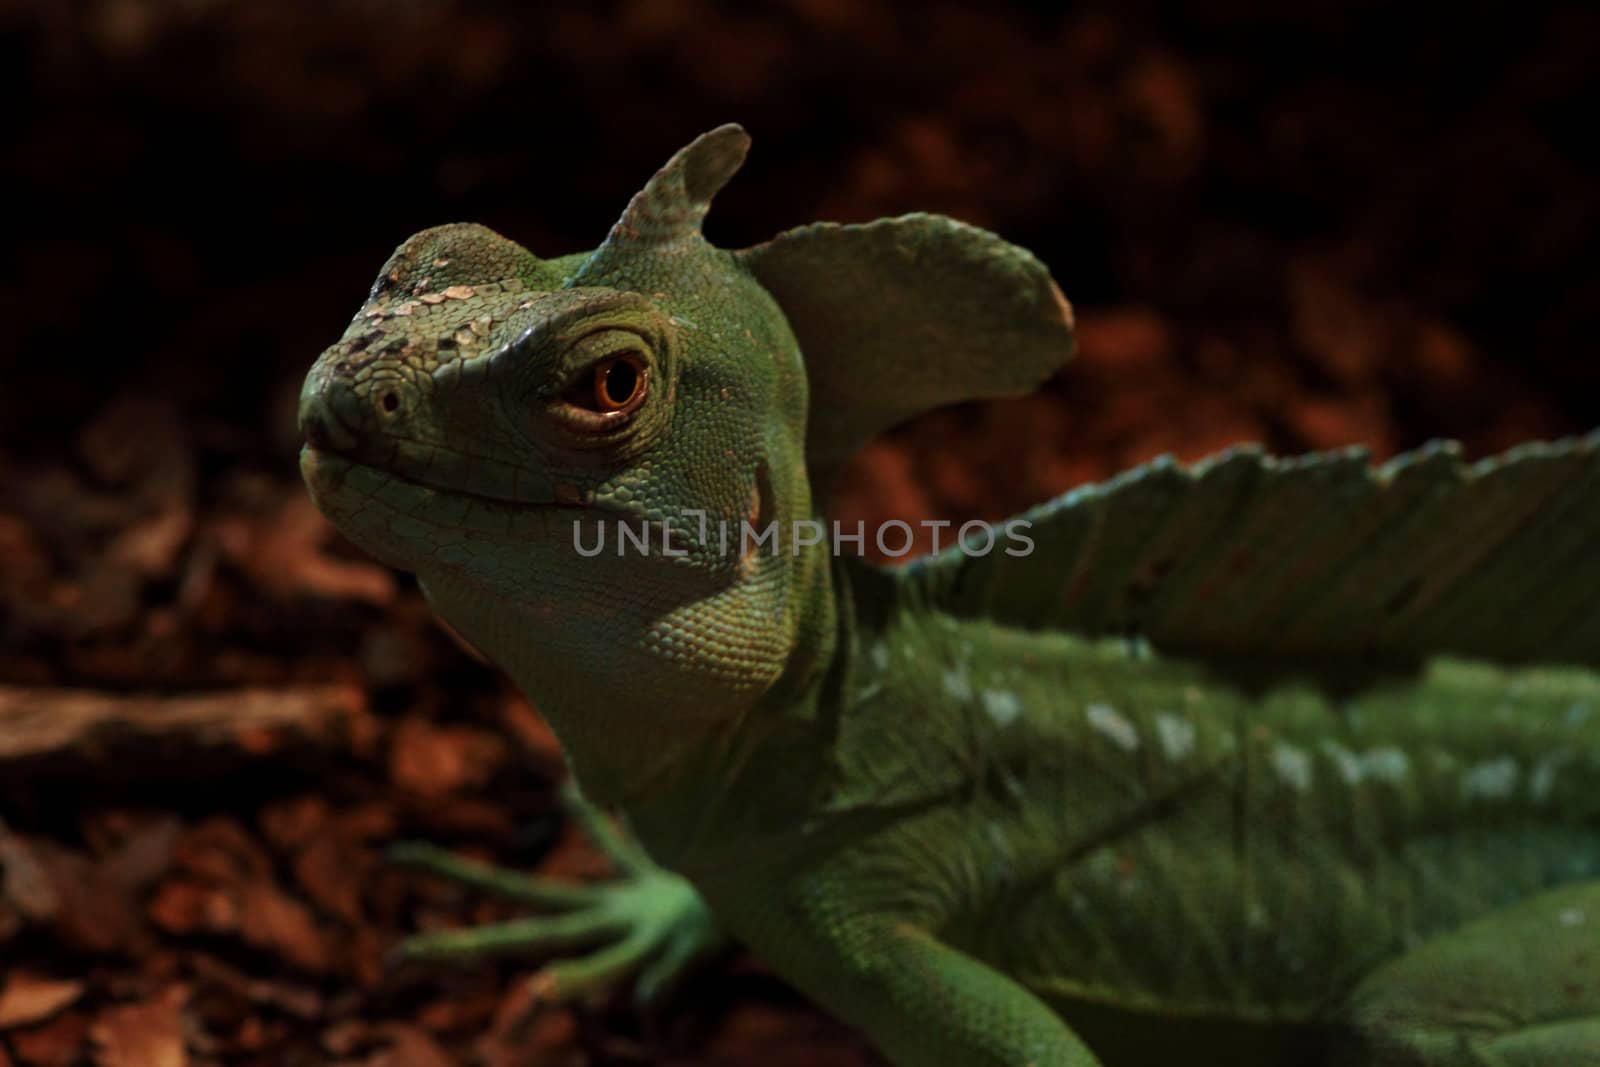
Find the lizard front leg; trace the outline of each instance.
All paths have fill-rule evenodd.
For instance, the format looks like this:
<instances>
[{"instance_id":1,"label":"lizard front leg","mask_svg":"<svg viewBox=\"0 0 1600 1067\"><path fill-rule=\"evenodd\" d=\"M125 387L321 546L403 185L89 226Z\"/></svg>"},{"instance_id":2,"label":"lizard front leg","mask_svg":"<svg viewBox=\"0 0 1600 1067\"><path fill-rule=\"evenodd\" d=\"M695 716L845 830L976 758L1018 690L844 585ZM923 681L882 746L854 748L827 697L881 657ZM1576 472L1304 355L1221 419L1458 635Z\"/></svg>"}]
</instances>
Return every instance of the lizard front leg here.
<instances>
[{"instance_id":1,"label":"lizard front leg","mask_svg":"<svg viewBox=\"0 0 1600 1067\"><path fill-rule=\"evenodd\" d=\"M1358 987L1347 1008L1347 1019L1355 1029L1359 1045L1343 1062L1412 1067L1573 1067L1600 1064L1600 881L1587 881L1551 890L1496 912L1427 943L1376 971Z\"/></svg>"}]
</instances>

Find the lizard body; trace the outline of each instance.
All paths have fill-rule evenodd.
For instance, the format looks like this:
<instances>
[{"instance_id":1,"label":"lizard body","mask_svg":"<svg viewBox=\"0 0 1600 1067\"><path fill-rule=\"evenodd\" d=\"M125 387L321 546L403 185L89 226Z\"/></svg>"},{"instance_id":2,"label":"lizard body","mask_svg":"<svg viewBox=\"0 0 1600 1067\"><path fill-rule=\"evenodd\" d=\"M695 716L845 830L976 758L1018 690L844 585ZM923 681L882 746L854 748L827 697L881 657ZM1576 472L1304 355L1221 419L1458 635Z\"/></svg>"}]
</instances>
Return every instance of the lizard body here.
<instances>
[{"instance_id":1,"label":"lizard body","mask_svg":"<svg viewBox=\"0 0 1600 1067\"><path fill-rule=\"evenodd\" d=\"M316 502L357 544L418 576L436 610L514 679L552 723L586 796L624 811L652 859L689 880L719 922L902 1064L1088 1065L1098 1060L1067 1024L1087 1004L1146 1016L1322 1025L1351 1037L1354 1062L1600 1063L1600 575L1587 548L1600 531L1600 440L1541 445L1470 469L1439 448L1372 472L1359 455L1279 463L1244 451L1187 471L1159 464L1030 512L1039 550L1023 557L957 549L887 572L783 532L822 515L826 490L842 462L877 430L942 402L1026 391L1070 354L1071 312L1037 260L988 233L931 216L798 230L740 254L714 249L699 235L700 216L745 153L743 131L723 126L681 151L645 188L596 252L545 261L478 226L419 233L394 255L345 339L322 355L302 392L303 470ZM778 525L777 551L716 543L705 521ZM620 521L650 550L579 551ZM1116 1032L1096 1046L1120 1063Z\"/></svg>"}]
</instances>

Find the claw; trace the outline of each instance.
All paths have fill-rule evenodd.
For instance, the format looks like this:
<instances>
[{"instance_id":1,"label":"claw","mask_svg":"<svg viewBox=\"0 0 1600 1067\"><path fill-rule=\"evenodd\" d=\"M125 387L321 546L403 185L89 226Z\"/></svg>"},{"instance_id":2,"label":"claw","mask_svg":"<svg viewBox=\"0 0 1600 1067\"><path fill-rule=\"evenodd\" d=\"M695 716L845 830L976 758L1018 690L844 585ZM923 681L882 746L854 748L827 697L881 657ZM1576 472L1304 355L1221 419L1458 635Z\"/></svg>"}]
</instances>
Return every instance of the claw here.
<instances>
[{"instance_id":1,"label":"claw","mask_svg":"<svg viewBox=\"0 0 1600 1067\"><path fill-rule=\"evenodd\" d=\"M547 910L565 911L584 907L592 901L592 891L585 888L506 870L463 858L438 847L422 842L402 842L391 846L387 853L389 860L397 865L450 880L495 897Z\"/></svg>"},{"instance_id":2,"label":"claw","mask_svg":"<svg viewBox=\"0 0 1600 1067\"><path fill-rule=\"evenodd\" d=\"M645 963L653 946L648 939L636 933L627 938L579 959L567 960L548 965L533 980L539 983L545 997L551 1002L566 1003L579 1000L613 985L638 972Z\"/></svg>"},{"instance_id":3,"label":"claw","mask_svg":"<svg viewBox=\"0 0 1600 1067\"><path fill-rule=\"evenodd\" d=\"M720 949L725 942L703 901L686 880L656 865L642 849L571 789L562 794L570 812L622 875L614 882L567 884L492 867L420 842L401 843L388 850L392 862L507 900L531 906L546 914L479 927L417 934L403 941L396 953L401 962L457 963L490 957L587 953L547 964L529 981L530 1013L545 1005L571 1003L635 976L635 1002L650 1010L676 986L686 969Z\"/></svg>"},{"instance_id":4,"label":"claw","mask_svg":"<svg viewBox=\"0 0 1600 1067\"><path fill-rule=\"evenodd\" d=\"M416 935L402 941L401 950L404 960L420 962L468 961L489 957L544 953L585 948L602 943L626 931L614 916L576 913L558 916L522 919L476 927Z\"/></svg>"},{"instance_id":5,"label":"claw","mask_svg":"<svg viewBox=\"0 0 1600 1067\"><path fill-rule=\"evenodd\" d=\"M648 1017L670 999L688 976L702 964L723 949L725 943L713 928L700 931L680 929L662 952L643 966L634 985L633 995L636 1009Z\"/></svg>"}]
</instances>

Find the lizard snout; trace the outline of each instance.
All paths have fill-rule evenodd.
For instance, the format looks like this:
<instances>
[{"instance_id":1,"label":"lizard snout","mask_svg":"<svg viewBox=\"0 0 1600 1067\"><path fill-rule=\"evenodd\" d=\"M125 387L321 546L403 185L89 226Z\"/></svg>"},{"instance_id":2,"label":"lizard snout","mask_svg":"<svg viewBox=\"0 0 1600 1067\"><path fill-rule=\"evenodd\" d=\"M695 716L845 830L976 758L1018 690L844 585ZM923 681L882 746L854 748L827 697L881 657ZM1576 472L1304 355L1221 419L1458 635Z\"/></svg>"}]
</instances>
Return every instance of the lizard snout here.
<instances>
[{"instance_id":1,"label":"lizard snout","mask_svg":"<svg viewBox=\"0 0 1600 1067\"><path fill-rule=\"evenodd\" d=\"M300 430L307 443L316 449L337 453L354 451L359 443L357 411L361 401L349 384L323 372L321 368L314 368L303 384L298 403L298 419Z\"/></svg>"}]
</instances>

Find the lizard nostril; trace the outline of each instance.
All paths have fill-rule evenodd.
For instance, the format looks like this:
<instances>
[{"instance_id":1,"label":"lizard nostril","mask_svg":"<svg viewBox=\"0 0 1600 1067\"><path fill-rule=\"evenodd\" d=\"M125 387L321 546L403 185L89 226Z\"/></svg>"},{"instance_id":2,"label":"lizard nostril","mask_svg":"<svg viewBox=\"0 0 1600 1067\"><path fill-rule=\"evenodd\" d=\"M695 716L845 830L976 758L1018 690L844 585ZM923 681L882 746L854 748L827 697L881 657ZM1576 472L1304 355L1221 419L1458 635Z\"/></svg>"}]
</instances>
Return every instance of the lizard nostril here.
<instances>
[{"instance_id":1,"label":"lizard nostril","mask_svg":"<svg viewBox=\"0 0 1600 1067\"><path fill-rule=\"evenodd\" d=\"M400 408L400 400L398 396L395 392L391 391L383 394L381 398L381 406L386 413L394 413Z\"/></svg>"}]
</instances>

